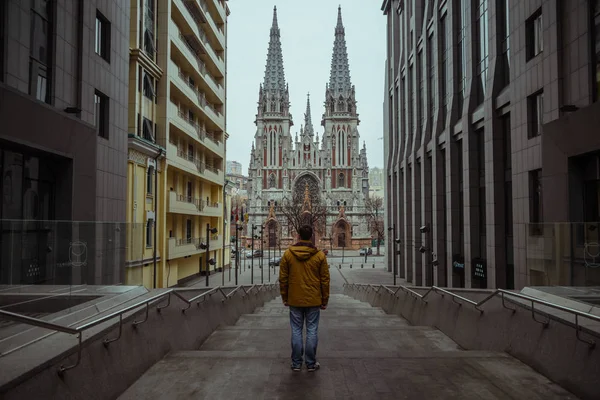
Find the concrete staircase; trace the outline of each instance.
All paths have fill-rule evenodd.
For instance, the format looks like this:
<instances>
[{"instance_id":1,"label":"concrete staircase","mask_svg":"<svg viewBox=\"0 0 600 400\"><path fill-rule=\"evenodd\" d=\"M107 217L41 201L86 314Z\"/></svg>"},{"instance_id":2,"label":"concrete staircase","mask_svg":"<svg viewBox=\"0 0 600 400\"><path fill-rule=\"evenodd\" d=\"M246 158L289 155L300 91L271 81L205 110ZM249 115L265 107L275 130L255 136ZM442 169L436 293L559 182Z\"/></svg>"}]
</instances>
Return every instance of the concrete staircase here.
<instances>
[{"instance_id":1,"label":"concrete staircase","mask_svg":"<svg viewBox=\"0 0 600 400\"><path fill-rule=\"evenodd\" d=\"M503 353L472 351L464 351L454 342L438 330L430 327L412 326L402 318L387 314L381 309L340 294L333 294L327 310L322 312L319 330L318 358L322 368L315 373L293 372L290 368L290 334L288 310L278 298L255 310L253 314L243 315L234 326L224 326L214 332L198 350L171 353L151 368L119 398L122 399L161 399L165 398L224 399L474 399L575 399L575 397L515 359Z\"/></svg>"}]
</instances>

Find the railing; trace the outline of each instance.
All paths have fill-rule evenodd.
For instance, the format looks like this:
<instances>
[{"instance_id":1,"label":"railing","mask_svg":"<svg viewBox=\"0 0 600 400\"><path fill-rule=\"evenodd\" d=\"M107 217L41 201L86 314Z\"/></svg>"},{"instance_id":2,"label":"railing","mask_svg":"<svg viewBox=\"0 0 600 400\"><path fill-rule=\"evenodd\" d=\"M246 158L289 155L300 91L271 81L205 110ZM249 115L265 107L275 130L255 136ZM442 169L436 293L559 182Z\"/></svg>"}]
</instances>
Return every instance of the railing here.
<instances>
[{"instance_id":1,"label":"railing","mask_svg":"<svg viewBox=\"0 0 600 400\"><path fill-rule=\"evenodd\" d=\"M191 126L196 131L198 139L202 141L206 138L207 131L186 115L184 111L180 110L178 110L178 116Z\"/></svg>"},{"instance_id":2,"label":"railing","mask_svg":"<svg viewBox=\"0 0 600 400\"><path fill-rule=\"evenodd\" d=\"M188 300L180 293L188 291L195 291L199 289L170 289L138 302L123 309L114 312L74 328L57 324L7 311L0 310L0 316L4 318L12 321L55 331L76 335L78 336L78 346L77 359L74 364L66 366L62 365L58 368L58 374L62 377L65 372L78 366L81 362L82 350L82 334L86 330L117 317L119 318L119 330L118 335L114 338L107 338L103 340L104 347L108 347L110 343L114 342L120 339L122 335L123 319L123 314L145 305L145 316L143 320L134 320L131 325L135 328L148 320L150 303L155 302L165 297L168 297L167 303L163 306L158 306L156 310L159 313L165 308L169 307L171 302L171 295L174 295L187 304L187 307L181 309L182 314L191 307L192 303L196 302L198 306L209 297L216 293L220 293L223 297L222 302L231 299L235 293L241 289L244 291L242 298L246 297L256 289L255 295L262 290L271 290L278 287L278 283L272 284L253 285L247 290L241 285L233 287L231 293L225 294L224 289L231 289L231 287L215 287Z\"/></svg>"},{"instance_id":3,"label":"railing","mask_svg":"<svg viewBox=\"0 0 600 400\"><path fill-rule=\"evenodd\" d=\"M204 204L203 200L189 196L188 196L177 194L176 199L178 202L182 202L192 204L195 206L200 210L202 210L204 206Z\"/></svg>"},{"instance_id":4,"label":"railing","mask_svg":"<svg viewBox=\"0 0 600 400\"><path fill-rule=\"evenodd\" d=\"M377 292L383 289L397 298L396 294L400 289L427 304L426 297L431 293L441 293L442 296L449 295L456 304L463 305L458 300L471 305L483 315L484 311L481 307L490 300L498 295L501 297L503 307L510 310L515 313L517 310L506 305L505 296L511 296L531 303L531 312L533 320L541 324L547 329L550 319L546 313L547 320L543 321L536 318L536 313L535 304L539 304L545 306L575 315L575 327L577 339L587 344L590 348L594 349L597 343L593 340L588 340L580 337L581 326L579 324L579 317L587 318L596 322L600 322L600 317L589 313L577 310L525 295L502 289L496 289L487 297L478 302L466 298L436 286L432 286L422 295L411 289L400 284L395 291L384 285L379 285L376 290L376 285L370 284L349 284L345 283L344 286L354 287L360 289L371 288Z\"/></svg>"}]
</instances>

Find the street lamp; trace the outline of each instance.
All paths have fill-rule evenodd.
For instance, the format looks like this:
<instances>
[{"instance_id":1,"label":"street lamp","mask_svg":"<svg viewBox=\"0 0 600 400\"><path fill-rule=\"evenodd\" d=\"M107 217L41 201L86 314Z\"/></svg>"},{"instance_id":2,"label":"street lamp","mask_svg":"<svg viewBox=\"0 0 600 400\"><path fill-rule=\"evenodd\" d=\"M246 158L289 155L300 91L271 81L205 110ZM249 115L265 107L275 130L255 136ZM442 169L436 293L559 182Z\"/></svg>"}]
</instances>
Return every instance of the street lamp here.
<instances>
[{"instance_id":1,"label":"street lamp","mask_svg":"<svg viewBox=\"0 0 600 400\"><path fill-rule=\"evenodd\" d=\"M399 243L399 239L395 239L396 233L396 227L395 222L392 227L388 227L388 232L392 230L392 235L393 239L392 243L393 265L393 283L394 287L396 285L397 265L397 263L396 244ZM388 242L389 240L389 234L388 236Z\"/></svg>"},{"instance_id":2,"label":"street lamp","mask_svg":"<svg viewBox=\"0 0 600 400\"><path fill-rule=\"evenodd\" d=\"M251 246L251 284L253 284L253 280L254 276L253 271L254 251L254 241L256 237L255 233L253 232L259 227L253 224L252 223L251 232L252 241Z\"/></svg>"},{"instance_id":3,"label":"street lamp","mask_svg":"<svg viewBox=\"0 0 600 400\"><path fill-rule=\"evenodd\" d=\"M259 263L261 271L261 284L264 284L264 277L263 258L263 236L264 226L261 225L259 230L260 236L260 256Z\"/></svg>"},{"instance_id":4,"label":"street lamp","mask_svg":"<svg viewBox=\"0 0 600 400\"><path fill-rule=\"evenodd\" d=\"M206 231L206 243L200 243L200 249L206 249L206 286L209 287L209 278L210 270L209 272L210 265L215 265L216 261L211 258L209 260L210 252L210 234L215 234L218 232L217 228L210 228L210 224L207 222Z\"/></svg>"},{"instance_id":5,"label":"street lamp","mask_svg":"<svg viewBox=\"0 0 600 400\"><path fill-rule=\"evenodd\" d=\"M239 244L238 238L239 240L238 232L244 229L241 225L240 227L239 221L236 221L235 234L236 232L235 238L236 248L235 269L235 284L237 287L238 283L238 277L239 259L240 255Z\"/></svg>"}]
</instances>

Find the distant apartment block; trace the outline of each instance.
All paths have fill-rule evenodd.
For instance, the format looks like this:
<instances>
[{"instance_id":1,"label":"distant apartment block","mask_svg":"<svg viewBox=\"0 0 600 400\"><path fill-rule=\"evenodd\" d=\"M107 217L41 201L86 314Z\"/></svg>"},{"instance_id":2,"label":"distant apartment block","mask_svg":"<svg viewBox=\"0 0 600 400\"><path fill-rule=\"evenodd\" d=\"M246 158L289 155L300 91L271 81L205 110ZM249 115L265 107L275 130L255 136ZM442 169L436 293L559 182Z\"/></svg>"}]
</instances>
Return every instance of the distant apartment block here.
<instances>
[{"instance_id":1,"label":"distant apartment block","mask_svg":"<svg viewBox=\"0 0 600 400\"><path fill-rule=\"evenodd\" d=\"M226 174L242 175L242 164L236 161L227 161L226 166L227 164Z\"/></svg>"},{"instance_id":2,"label":"distant apartment block","mask_svg":"<svg viewBox=\"0 0 600 400\"><path fill-rule=\"evenodd\" d=\"M0 284L108 284L123 283L125 270L125 229L127 173L127 116L129 4L117 0L57 1L2 0L0 6L0 170L3 183L0 187L0 215L2 226L0 253Z\"/></svg>"}]
</instances>

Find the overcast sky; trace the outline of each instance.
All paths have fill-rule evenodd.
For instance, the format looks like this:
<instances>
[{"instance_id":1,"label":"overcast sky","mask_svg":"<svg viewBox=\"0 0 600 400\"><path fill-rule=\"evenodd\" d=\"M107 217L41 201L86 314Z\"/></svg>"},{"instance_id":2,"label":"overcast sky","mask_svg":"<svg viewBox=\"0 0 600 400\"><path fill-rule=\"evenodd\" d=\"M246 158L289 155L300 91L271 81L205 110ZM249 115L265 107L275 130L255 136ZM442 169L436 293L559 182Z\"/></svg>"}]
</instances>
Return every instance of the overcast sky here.
<instances>
[{"instance_id":1,"label":"overcast sky","mask_svg":"<svg viewBox=\"0 0 600 400\"><path fill-rule=\"evenodd\" d=\"M356 88L357 105L360 121L359 130L361 142L366 140L369 166L383 167L383 129L383 102L386 37L386 21L380 9L381 0L304 0L300 1L284 0L228 0L231 15L228 20L227 130L230 136L227 145L227 159L242 162L243 174L247 174L251 147L256 129L254 122L257 106L259 86L263 81L274 5L277 6L286 81L289 85L291 108L294 123L291 134L295 136L304 120L307 93L310 92L313 123L316 131L322 137L321 117L324 110L325 86L329 79L338 6L341 4L350 66L351 79Z\"/></svg>"}]
</instances>

